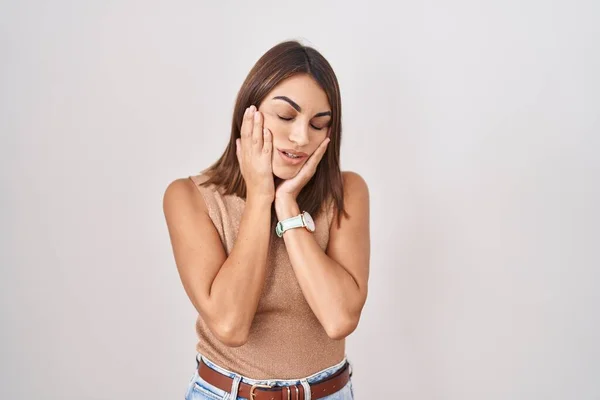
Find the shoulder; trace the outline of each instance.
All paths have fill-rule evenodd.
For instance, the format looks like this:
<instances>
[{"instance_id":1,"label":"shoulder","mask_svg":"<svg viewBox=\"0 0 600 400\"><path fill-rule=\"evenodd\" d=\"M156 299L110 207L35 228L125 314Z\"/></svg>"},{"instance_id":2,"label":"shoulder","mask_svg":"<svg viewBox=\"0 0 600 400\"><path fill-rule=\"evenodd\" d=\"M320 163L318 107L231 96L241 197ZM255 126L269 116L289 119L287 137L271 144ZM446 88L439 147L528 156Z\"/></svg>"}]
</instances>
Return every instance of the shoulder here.
<instances>
[{"instance_id":1,"label":"shoulder","mask_svg":"<svg viewBox=\"0 0 600 400\"><path fill-rule=\"evenodd\" d=\"M333 215L338 215L340 224L342 219L349 219L353 215L359 214L368 216L369 212L369 191L368 186L364 178L358 173L351 171L342 171L343 201L340 205L342 207L340 213L336 201L332 201L330 213Z\"/></svg>"},{"instance_id":2,"label":"shoulder","mask_svg":"<svg viewBox=\"0 0 600 400\"><path fill-rule=\"evenodd\" d=\"M189 177L176 179L170 183L168 185L163 195L163 209L166 215L178 210L185 211L202 212L206 210L206 206L198 189L198 183L195 177Z\"/></svg>"},{"instance_id":3,"label":"shoulder","mask_svg":"<svg viewBox=\"0 0 600 400\"><path fill-rule=\"evenodd\" d=\"M345 200L368 197L369 193L368 186L364 178L356 172L352 171L342 171L342 176L344 191Z\"/></svg>"},{"instance_id":4,"label":"shoulder","mask_svg":"<svg viewBox=\"0 0 600 400\"><path fill-rule=\"evenodd\" d=\"M365 179L358 173L351 171L342 171L343 185L343 211L338 213L337 223L333 224L330 229L330 240L333 244L328 254L332 254L350 252L346 249L359 249L368 240L369 232L370 207L369 190Z\"/></svg>"}]
</instances>

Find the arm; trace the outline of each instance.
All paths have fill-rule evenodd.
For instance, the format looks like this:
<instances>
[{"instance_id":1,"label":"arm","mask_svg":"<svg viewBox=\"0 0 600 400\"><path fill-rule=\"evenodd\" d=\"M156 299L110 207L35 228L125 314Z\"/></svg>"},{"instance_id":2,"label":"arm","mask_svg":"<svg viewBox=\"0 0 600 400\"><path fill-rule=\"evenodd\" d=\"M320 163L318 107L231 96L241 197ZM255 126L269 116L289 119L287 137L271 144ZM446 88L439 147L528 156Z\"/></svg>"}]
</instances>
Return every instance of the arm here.
<instances>
[{"instance_id":1,"label":"arm","mask_svg":"<svg viewBox=\"0 0 600 400\"><path fill-rule=\"evenodd\" d=\"M330 230L329 243L326 252L321 249L311 233L304 229L292 229L285 232L283 236L291 263L306 300L330 337L334 339L342 339L354 331L358 323L362 309L366 301L369 270L370 246L369 219L369 199L368 188L365 182L358 174L347 172L343 174L344 186L344 204L350 218L343 217L339 227L335 219ZM295 216L301 212L295 199L284 197L275 201L277 215L279 220Z\"/></svg>"},{"instance_id":2,"label":"arm","mask_svg":"<svg viewBox=\"0 0 600 400\"><path fill-rule=\"evenodd\" d=\"M176 263L183 286L192 303L217 338L228 346L234 347L243 345L247 340L251 324L255 315L265 279L270 231L271 199L248 198L240 224L237 240L228 258L218 233L207 212L203 198L190 179L179 179L170 184L164 195L163 207Z\"/></svg>"}]
</instances>

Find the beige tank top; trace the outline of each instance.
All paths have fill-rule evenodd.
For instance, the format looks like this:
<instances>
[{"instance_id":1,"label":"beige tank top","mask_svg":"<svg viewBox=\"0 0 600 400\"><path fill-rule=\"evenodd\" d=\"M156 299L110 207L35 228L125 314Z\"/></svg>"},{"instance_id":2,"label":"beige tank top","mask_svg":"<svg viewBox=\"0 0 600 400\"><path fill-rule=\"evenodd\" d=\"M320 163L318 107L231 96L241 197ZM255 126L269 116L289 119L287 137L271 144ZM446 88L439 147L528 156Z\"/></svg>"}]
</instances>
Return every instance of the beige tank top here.
<instances>
[{"instance_id":1,"label":"beige tank top","mask_svg":"<svg viewBox=\"0 0 600 400\"><path fill-rule=\"evenodd\" d=\"M240 347L227 347L215 337L199 315L197 319L196 330L198 336L197 351L218 365L249 378L258 379L292 379L304 377L341 362L345 355L345 339L333 340L328 336L305 299L291 265L283 239L276 236L273 231L269 253L265 283L247 342ZM202 195L207 207L209 215L217 230L227 254L231 252L235 242L241 218L245 205L245 200L235 195L224 195L212 185L208 187L200 186L206 179L206 175L189 176ZM324 251L327 247L333 214L333 207L329 205L315 220L316 229L314 233L315 239Z\"/></svg>"}]
</instances>

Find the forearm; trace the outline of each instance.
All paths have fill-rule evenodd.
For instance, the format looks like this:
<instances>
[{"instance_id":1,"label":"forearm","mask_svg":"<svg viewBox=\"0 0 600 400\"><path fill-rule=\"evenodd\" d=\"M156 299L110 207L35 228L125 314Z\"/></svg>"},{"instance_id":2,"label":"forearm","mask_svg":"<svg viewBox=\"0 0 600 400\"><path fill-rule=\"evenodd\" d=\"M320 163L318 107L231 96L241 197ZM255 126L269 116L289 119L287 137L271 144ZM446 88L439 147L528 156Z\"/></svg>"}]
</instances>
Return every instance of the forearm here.
<instances>
[{"instance_id":1,"label":"forearm","mask_svg":"<svg viewBox=\"0 0 600 400\"><path fill-rule=\"evenodd\" d=\"M220 331L229 336L241 337L243 341L249 330L256 311L265 280L270 234L271 202L249 198L243 213L234 247L212 283L209 295L212 313L217 318L221 327Z\"/></svg>"},{"instance_id":2,"label":"forearm","mask_svg":"<svg viewBox=\"0 0 600 400\"><path fill-rule=\"evenodd\" d=\"M303 293L310 307L330 337L339 338L347 336L356 326L361 309L360 294L359 288L353 277L339 263L327 256L316 241L313 234L304 229L290 229L285 232L283 237L291 264ZM278 219L282 220L299 214L300 210L295 202L282 202L276 203Z\"/></svg>"}]
</instances>

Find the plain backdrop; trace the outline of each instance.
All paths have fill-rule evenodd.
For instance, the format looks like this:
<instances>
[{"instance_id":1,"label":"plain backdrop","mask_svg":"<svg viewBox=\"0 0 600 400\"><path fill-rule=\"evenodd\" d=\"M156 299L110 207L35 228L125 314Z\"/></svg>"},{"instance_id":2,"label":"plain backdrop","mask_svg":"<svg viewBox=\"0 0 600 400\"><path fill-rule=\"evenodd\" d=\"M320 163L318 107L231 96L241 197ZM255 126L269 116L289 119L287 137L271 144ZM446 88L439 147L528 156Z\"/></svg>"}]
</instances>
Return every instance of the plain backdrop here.
<instances>
[{"instance_id":1,"label":"plain backdrop","mask_svg":"<svg viewBox=\"0 0 600 400\"><path fill-rule=\"evenodd\" d=\"M322 52L335 69L341 86L343 106L342 168L360 173L370 187L372 243L369 295L358 329L347 339L347 354L355 366L354 380L356 399L473 400L600 399L600 253L600 135L600 3L593 1L300 1L22 1L0 2L1 249L0 254L0 399L182 399L195 365L195 311L185 294L176 271L162 209L162 194L171 180L197 173L217 159L227 144L235 95L252 65L268 49L282 40L298 39Z\"/></svg>"}]
</instances>

